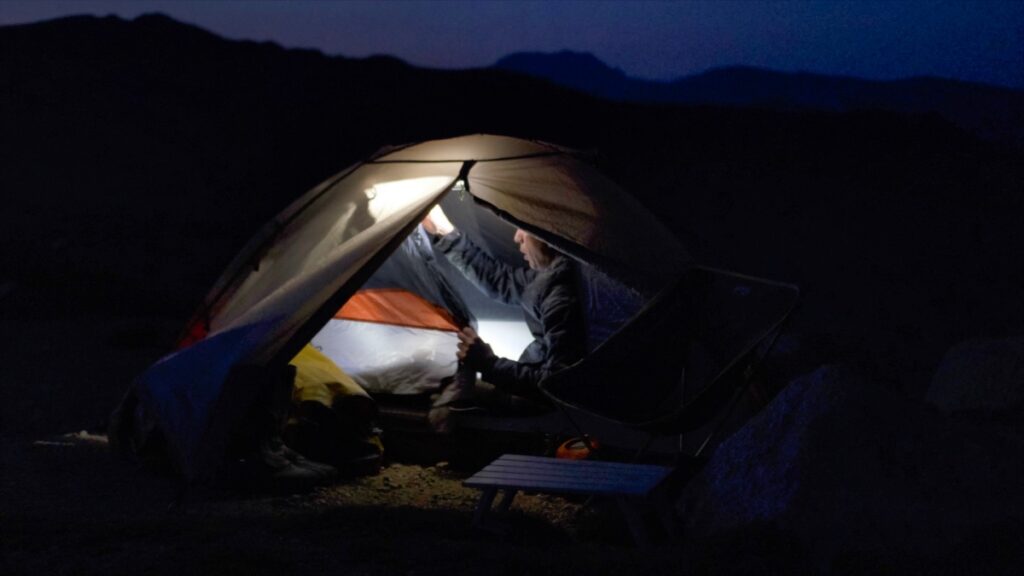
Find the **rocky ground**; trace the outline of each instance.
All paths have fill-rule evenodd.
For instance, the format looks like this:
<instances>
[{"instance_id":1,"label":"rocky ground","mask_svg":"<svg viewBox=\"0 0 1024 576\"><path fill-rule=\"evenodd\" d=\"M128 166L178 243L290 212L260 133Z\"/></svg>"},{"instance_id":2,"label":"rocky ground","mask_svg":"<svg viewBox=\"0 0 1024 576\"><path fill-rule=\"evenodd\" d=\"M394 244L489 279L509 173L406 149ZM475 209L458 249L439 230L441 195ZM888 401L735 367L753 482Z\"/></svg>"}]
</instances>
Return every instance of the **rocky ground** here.
<instances>
[{"instance_id":1,"label":"rocky ground","mask_svg":"<svg viewBox=\"0 0 1024 576\"><path fill-rule=\"evenodd\" d=\"M84 432L43 438L7 437L0 441L3 476L0 494L0 574L242 574L340 573L349 574L539 574L564 572L602 574L679 572L680 552L671 545L643 551L632 546L617 514L599 506L581 510L580 503L549 496L519 495L504 520L503 533L474 529L471 520L478 492L460 485L467 473L442 463L432 466L390 463L376 476L352 480L299 495L240 494L226 490L198 489L183 494L176 482L134 467L111 454L105 437Z\"/></svg>"},{"instance_id":2,"label":"rocky ground","mask_svg":"<svg viewBox=\"0 0 1024 576\"><path fill-rule=\"evenodd\" d=\"M582 570L587 573L663 572L680 562L669 546L653 552L636 551L616 510L598 506L581 510L580 503L549 496L518 496L507 519L507 529L502 536L471 527L477 492L460 484L476 468L419 456L414 464L400 454L423 453L422 446L391 446L391 458L379 475L347 481L303 495L279 496L200 487L184 495L176 481L138 468L113 454L102 431L105 420L132 378L157 358L180 326L157 317L80 316L59 318L6 319L0 329L6 359L0 371L0 574L266 574L339 572L349 574L547 573Z\"/></svg>"}]
</instances>

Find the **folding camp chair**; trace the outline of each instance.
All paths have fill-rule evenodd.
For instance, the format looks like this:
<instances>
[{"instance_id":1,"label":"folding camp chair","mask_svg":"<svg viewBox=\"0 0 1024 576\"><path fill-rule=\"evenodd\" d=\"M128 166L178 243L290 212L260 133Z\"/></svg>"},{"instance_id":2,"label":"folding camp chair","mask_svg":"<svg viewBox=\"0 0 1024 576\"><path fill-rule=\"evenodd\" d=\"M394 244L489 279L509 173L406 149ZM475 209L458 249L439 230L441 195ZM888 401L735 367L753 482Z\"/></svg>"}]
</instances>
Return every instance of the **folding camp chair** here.
<instances>
[{"instance_id":1,"label":"folding camp chair","mask_svg":"<svg viewBox=\"0 0 1024 576\"><path fill-rule=\"evenodd\" d=\"M716 422L693 456L699 456L713 442L770 350L800 298L797 286L695 265L655 297L625 325L586 358L540 383L540 389L572 420L572 414L581 412L649 433L651 440L657 435L680 435L700 429Z\"/></svg>"},{"instance_id":2,"label":"folding camp chair","mask_svg":"<svg viewBox=\"0 0 1024 576\"><path fill-rule=\"evenodd\" d=\"M683 434L705 428L708 432L693 456L700 456L726 423L797 303L800 290L795 286L703 267L693 267L641 309L629 322L580 362L543 380L539 386L571 422L580 415L647 432L649 443L657 435L678 435L681 453ZM466 481L466 485L484 490L477 512L478 523L487 515L498 490L505 490L505 498L499 508L506 509L517 490L613 497L618 501L636 541L642 545L650 543L640 512L656 511L669 534L675 531L665 482L672 473L671 467L562 461L556 459L505 455Z\"/></svg>"}]
</instances>

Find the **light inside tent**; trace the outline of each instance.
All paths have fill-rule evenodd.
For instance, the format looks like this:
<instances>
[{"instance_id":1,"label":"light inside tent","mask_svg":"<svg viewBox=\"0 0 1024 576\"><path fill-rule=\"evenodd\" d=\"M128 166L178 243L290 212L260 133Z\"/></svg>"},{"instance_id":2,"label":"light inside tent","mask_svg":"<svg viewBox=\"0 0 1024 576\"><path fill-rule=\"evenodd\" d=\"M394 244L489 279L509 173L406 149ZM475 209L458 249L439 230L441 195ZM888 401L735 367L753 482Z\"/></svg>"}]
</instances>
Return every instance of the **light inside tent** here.
<instances>
[{"instance_id":1,"label":"light inside tent","mask_svg":"<svg viewBox=\"0 0 1024 576\"><path fill-rule=\"evenodd\" d=\"M417 394L435 391L455 373L458 326L448 312L419 294L421 280L429 283L437 271L425 265L429 242L414 234L397 250L369 284L358 291L312 340L313 345L330 358L368 392L382 394ZM485 302L465 302L467 310L475 316L479 333L497 355L516 360L533 340L519 308L498 305L477 292L466 280L461 280L466 288ZM453 182L449 175L414 178L383 182L364 188L366 212L375 219L396 214L409 206L427 201L440 190ZM453 192L466 191L465 182L457 181L452 187ZM438 204L433 210L444 214Z\"/></svg>"},{"instance_id":2,"label":"light inside tent","mask_svg":"<svg viewBox=\"0 0 1024 576\"><path fill-rule=\"evenodd\" d=\"M454 331L432 329L379 322L344 319L339 312L312 340L312 344L331 359L370 393L414 394L432 391L439 387L442 380L455 373L458 339ZM478 320L479 333L497 355L516 360L532 339L524 322L507 320Z\"/></svg>"},{"instance_id":3,"label":"light inside tent","mask_svg":"<svg viewBox=\"0 0 1024 576\"><path fill-rule=\"evenodd\" d=\"M365 389L372 393L413 394L432 391L439 387L441 380L454 374L457 365L456 354L458 339L454 332L379 323L333 319L312 340L313 345L330 358Z\"/></svg>"},{"instance_id":4,"label":"light inside tent","mask_svg":"<svg viewBox=\"0 0 1024 576\"><path fill-rule=\"evenodd\" d=\"M437 192L442 187L452 180L449 176L432 176L377 183L364 191L368 201L367 211L375 219L380 219L394 213L398 210Z\"/></svg>"},{"instance_id":5,"label":"light inside tent","mask_svg":"<svg viewBox=\"0 0 1024 576\"><path fill-rule=\"evenodd\" d=\"M496 355L514 360L518 360L524 349L534 340L524 321L478 319L478 333L481 339L488 343Z\"/></svg>"}]
</instances>

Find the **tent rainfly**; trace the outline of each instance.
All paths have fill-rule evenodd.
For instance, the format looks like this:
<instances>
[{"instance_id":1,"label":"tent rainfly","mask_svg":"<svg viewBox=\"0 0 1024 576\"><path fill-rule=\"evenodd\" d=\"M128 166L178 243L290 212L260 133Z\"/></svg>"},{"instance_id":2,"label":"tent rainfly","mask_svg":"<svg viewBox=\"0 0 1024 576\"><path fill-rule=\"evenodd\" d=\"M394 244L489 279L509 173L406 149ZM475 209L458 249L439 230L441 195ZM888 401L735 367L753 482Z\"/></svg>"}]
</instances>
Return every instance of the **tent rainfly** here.
<instances>
[{"instance_id":1,"label":"tent rainfly","mask_svg":"<svg viewBox=\"0 0 1024 576\"><path fill-rule=\"evenodd\" d=\"M636 308L624 294L652 293L677 277L691 261L674 236L635 200L593 167L586 154L545 143L493 135L472 135L384 149L333 176L294 201L256 234L220 277L187 328L178 350L163 358L138 377L129 391L135 419L147 430L160 430L173 464L188 481L206 478L216 471L241 412L222 408L254 396L253 386L229 376L240 367L281 367L311 340L373 392L381 368L399 362L389 353L408 347L400 342L432 342L451 354L419 370L419 377L399 383L398 392L419 392L441 374L454 372L454 332L460 322L499 325L515 325L515 311L488 308L487 299L466 290L460 275L444 268L444 258L434 258L417 225L434 205L440 203L458 227L496 255L523 264L510 244L513 226L527 230L581 263L589 338L598 343ZM391 342L388 346L367 347L366 342ZM363 342L363 349L353 353L354 342Z\"/></svg>"}]
</instances>

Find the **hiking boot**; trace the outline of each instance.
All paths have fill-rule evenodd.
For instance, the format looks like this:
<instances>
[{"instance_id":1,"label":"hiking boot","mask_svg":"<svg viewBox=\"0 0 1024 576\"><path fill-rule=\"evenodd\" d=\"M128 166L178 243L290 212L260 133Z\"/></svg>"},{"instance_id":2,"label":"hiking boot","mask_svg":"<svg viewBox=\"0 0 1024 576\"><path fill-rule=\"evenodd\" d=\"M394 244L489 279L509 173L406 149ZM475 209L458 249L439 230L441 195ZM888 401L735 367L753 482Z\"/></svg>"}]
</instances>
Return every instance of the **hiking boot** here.
<instances>
[{"instance_id":1,"label":"hiking boot","mask_svg":"<svg viewBox=\"0 0 1024 576\"><path fill-rule=\"evenodd\" d=\"M337 478L337 471L329 466L330 470L322 469L315 470L294 464L289 464L284 467L274 471L262 480L262 488L270 492L278 494L290 494L307 492L331 482Z\"/></svg>"},{"instance_id":2,"label":"hiking boot","mask_svg":"<svg viewBox=\"0 0 1024 576\"><path fill-rule=\"evenodd\" d=\"M436 408L456 404L469 405L476 394L476 372L465 367L460 363L451 383L443 387L438 397L433 399L432 406Z\"/></svg>"},{"instance_id":3,"label":"hiking boot","mask_svg":"<svg viewBox=\"0 0 1024 576\"><path fill-rule=\"evenodd\" d=\"M348 476L363 476L376 475L380 470L383 458L383 445L378 435L374 433L369 436L346 443L335 464L339 471Z\"/></svg>"},{"instance_id":4,"label":"hiking boot","mask_svg":"<svg viewBox=\"0 0 1024 576\"><path fill-rule=\"evenodd\" d=\"M443 434L449 434L456 428L451 421L451 415L463 412L470 412L483 410L476 398L476 371L465 366L460 362L451 383L441 389L441 393L435 396L431 396L432 403L427 419L434 431Z\"/></svg>"},{"instance_id":5,"label":"hiking boot","mask_svg":"<svg viewBox=\"0 0 1024 576\"><path fill-rule=\"evenodd\" d=\"M337 470L332 466L328 464L315 461L306 458L299 453L293 450L286 445L282 445L282 451L286 459L295 466L317 472L326 476L332 476L337 474Z\"/></svg>"},{"instance_id":6,"label":"hiking boot","mask_svg":"<svg viewBox=\"0 0 1024 576\"><path fill-rule=\"evenodd\" d=\"M452 421L450 409L446 406L438 406L430 409L427 416L428 422L432 430L439 434L451 434L454 430L454 424Z\"/></svg>"},{"instance_id":7,"label":"hiking boot","mask_svg":"<svg viewBox=\"0 0 1024 576\"><path fill-rule=\"evenodd\" d=\"M262 469L260 483L266 488L274 492L284 493L303 492L335 480L339 472L332 466L308 460L286 446L280 436L273 436L261 443L257 457Z\"/></svg>"}]
</instances>

